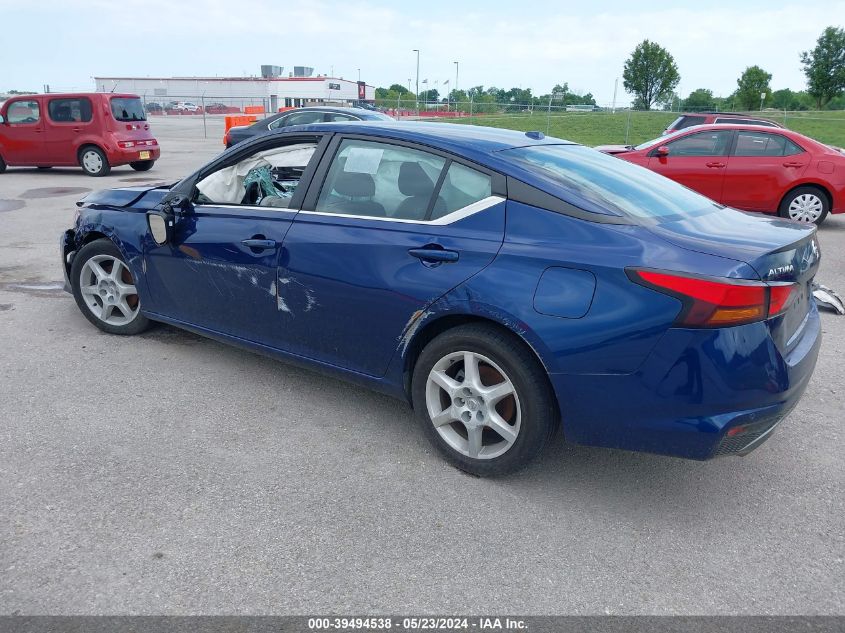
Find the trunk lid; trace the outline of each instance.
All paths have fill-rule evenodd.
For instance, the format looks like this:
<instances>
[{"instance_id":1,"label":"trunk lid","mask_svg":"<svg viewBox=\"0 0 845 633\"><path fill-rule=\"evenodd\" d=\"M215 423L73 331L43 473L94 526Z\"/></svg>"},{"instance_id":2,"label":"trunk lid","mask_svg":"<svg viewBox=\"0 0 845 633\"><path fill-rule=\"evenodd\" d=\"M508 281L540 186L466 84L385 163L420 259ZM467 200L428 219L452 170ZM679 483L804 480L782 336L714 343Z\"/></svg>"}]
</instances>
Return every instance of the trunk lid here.
<instances>
[{"instance_id":1,"label":"trunk lid","mask_svg":"<svg viewBox=\"0 0 845 633\"><path fill-rule=\"evenodd\" d=\"M814 225L800 223L741 212L731 209L722 209L716 212L662 222L649 226L649 230L669 242L688 250L710 254L747 263L757 274L759 279L771 283L794 283L798 285L785 313L770 319L771 330L780 350L787 351L797 344L811 306L812 296L811 284L820 264L820 250Z\"/></svg>"}]
</instances>

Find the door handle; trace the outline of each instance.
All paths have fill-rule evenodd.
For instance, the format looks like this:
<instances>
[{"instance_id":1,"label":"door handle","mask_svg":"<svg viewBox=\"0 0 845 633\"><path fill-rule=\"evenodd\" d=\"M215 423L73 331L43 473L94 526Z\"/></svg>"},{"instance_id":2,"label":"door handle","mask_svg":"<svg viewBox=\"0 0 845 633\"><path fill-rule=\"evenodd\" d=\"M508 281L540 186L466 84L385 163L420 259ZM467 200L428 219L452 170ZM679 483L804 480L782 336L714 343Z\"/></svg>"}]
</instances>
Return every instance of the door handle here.
<instances>
[{"instance_id":1,"label":"door handle","mask_svg":"<svg viewBox=\"0 0 845 633\"><path fill-rule=\"evenodd\" d=\"M79 127L76 127L72 128L74 132L81 132L81 128Z\"/></svg>"},{"instance_id":2,"label":"door handle","mask_svg":"<svg viewBox=\"0 0 845 633\"><path fill-rule=\"evenodd\" d=\"M260 251L261 250L267 250L276 248L276 241L267 239L247 239L241 241L241 244L251 249Z\"/></svg>"},{"instance_id":3,"label":"door handle","mask_svg":"<svg viewBox=\"0 0 845 633\"><path fill-rule=\"evenodd\" d=\"M706 167L711 168L722 168L726 166L725 163L714 161L715 162L710 162L706 163Z\"/></svg>"},{"instance_id":4,"label":"door handle","mask_svg":"<svg viewBox=\"0 0 845 633\"><path fill-rule=\"evenodd\" d=\"M459 258L459 253L451 250L447 250L440 248L425 247L423 248L415 248L409 249L408 253L412 256L417 258L425 262L456 262Z\"/></svg>"},{"instance_id":5,"label":"door handle","mask_svg":"<svg viewBox=\"0 0 845 633\"><path fill-rule=\"evenodd\" d=\"M783 166L786 167L798 168L804 166L804 163L795 161L788 161L783 163Z\"/></svg>"}]
</instances>

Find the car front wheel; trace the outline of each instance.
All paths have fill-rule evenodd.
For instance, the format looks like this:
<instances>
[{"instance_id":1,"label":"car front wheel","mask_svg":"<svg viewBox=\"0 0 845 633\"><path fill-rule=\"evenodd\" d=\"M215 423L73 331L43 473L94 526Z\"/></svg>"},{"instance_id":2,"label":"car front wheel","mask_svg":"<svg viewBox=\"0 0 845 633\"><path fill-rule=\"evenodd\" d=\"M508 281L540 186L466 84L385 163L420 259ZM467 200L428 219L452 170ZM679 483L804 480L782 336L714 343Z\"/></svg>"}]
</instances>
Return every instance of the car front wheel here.
<instances>
[{"instance_id":1,"label":"car front wheel","mask_svg":"<svg viewBox=\"0 0 845 633\"><path fill-rule=\"evenodd\" d=\"M524 467L540 453L558 426L557 407L545 371L531 350L513 335L494 326L482 324L469 324L455 328L438 336L423 349L415 366L412 385L413 400L417 418L428 438L448 461L462 470L481 476L503 475Z\"/></svg>"},{"instance_id":2,"label":"car front wheel","mask_svg":"<svg viewBox=\"0 0 845 633\"><path fill-rule=\"evenodd\" d=\"M150 321L140 313L140 301L132 274L114 243L107 239L98 239L84 246L74 258L71 273L73 294L78 306L88 320L103 331L114 334L129 335L139 333L148 328Z\"/></svg>"},{"instance_id":3,"label":"car front wheel","mask_svg":"<svg viewBox=\"0 0 845 633\"><path fill-rule=\"evenodd\" d=\"M828 215L829 209L829 203L827 197L819 190L813 187L799 187L787 195L782 202L779 209L779 213L782 217L798 221L820 225Z\"/></svg>"}]
</instances>

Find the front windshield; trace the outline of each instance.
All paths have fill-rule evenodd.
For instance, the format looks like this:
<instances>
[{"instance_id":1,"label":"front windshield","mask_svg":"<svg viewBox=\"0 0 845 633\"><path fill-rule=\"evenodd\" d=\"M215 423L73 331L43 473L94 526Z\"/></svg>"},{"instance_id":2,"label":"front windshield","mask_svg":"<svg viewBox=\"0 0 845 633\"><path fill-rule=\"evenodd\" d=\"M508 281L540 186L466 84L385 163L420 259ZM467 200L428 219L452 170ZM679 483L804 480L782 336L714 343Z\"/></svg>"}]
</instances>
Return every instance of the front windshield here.
<instances>
[{"instance_id":1,"label":"front windshield","mask_svg":"<svg viewBox=\"0 0 845 633\"><path fill-rule=\"evenodd\" d=\"M550 183L549 192L584 210L596 213L619 215L630 218L672 220L713 212L721 208L711 200L673 181L647 169L583 146L575 145L539 145L506 150L501 153ZM558 195L553 189L561 190Z\"/></svg>"},{"instance_id":2,"label":"front windshield","mask_svg":"<svg viewBox=\"0 0 845 633\"><path fill-rule=\"evenodd\" d=\"M684 128L684 129L675 131L651 140L645 142L639 145L635 146L635 150L640 150L647 149L654 146L662 144L679 136L680 134L689 132L690 128Z\"/></svg>"},{"instance_id":3,"label":"front windshield","mask_svg":"<svg viewBox=\"0 0 845 633\"><path fill-rule=\"evenodd\" d=\"M146 118L140 98L131 98L115 97L111 99L111 109L113 117L118 121L126 122L137 121L145 121Z\"/></svg>"}]
</instances>

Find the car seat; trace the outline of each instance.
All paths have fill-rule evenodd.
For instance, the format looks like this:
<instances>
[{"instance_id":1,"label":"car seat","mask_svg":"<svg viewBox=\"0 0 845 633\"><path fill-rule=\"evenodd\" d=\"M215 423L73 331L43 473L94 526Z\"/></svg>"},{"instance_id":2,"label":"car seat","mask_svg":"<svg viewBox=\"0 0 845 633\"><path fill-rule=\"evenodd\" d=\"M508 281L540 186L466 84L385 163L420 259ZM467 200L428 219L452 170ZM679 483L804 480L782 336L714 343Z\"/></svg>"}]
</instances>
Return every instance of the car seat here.
<instances>
[{"instance_id":1,"label":"car seat","mask_svg":"<svg viewBox=\"0 0 845 633\"><path fill-rule=\"evenodd\" d=\"M345 197L341 200L336 197L323 209L331 212L370 216L382 217L386 215L384 207L377 202L362 198L372 198L375 194L375 182L372 175L364 173L350 172L343 171L338 174L333 184L333 193Z\"/></svg>"}]
</instances>

